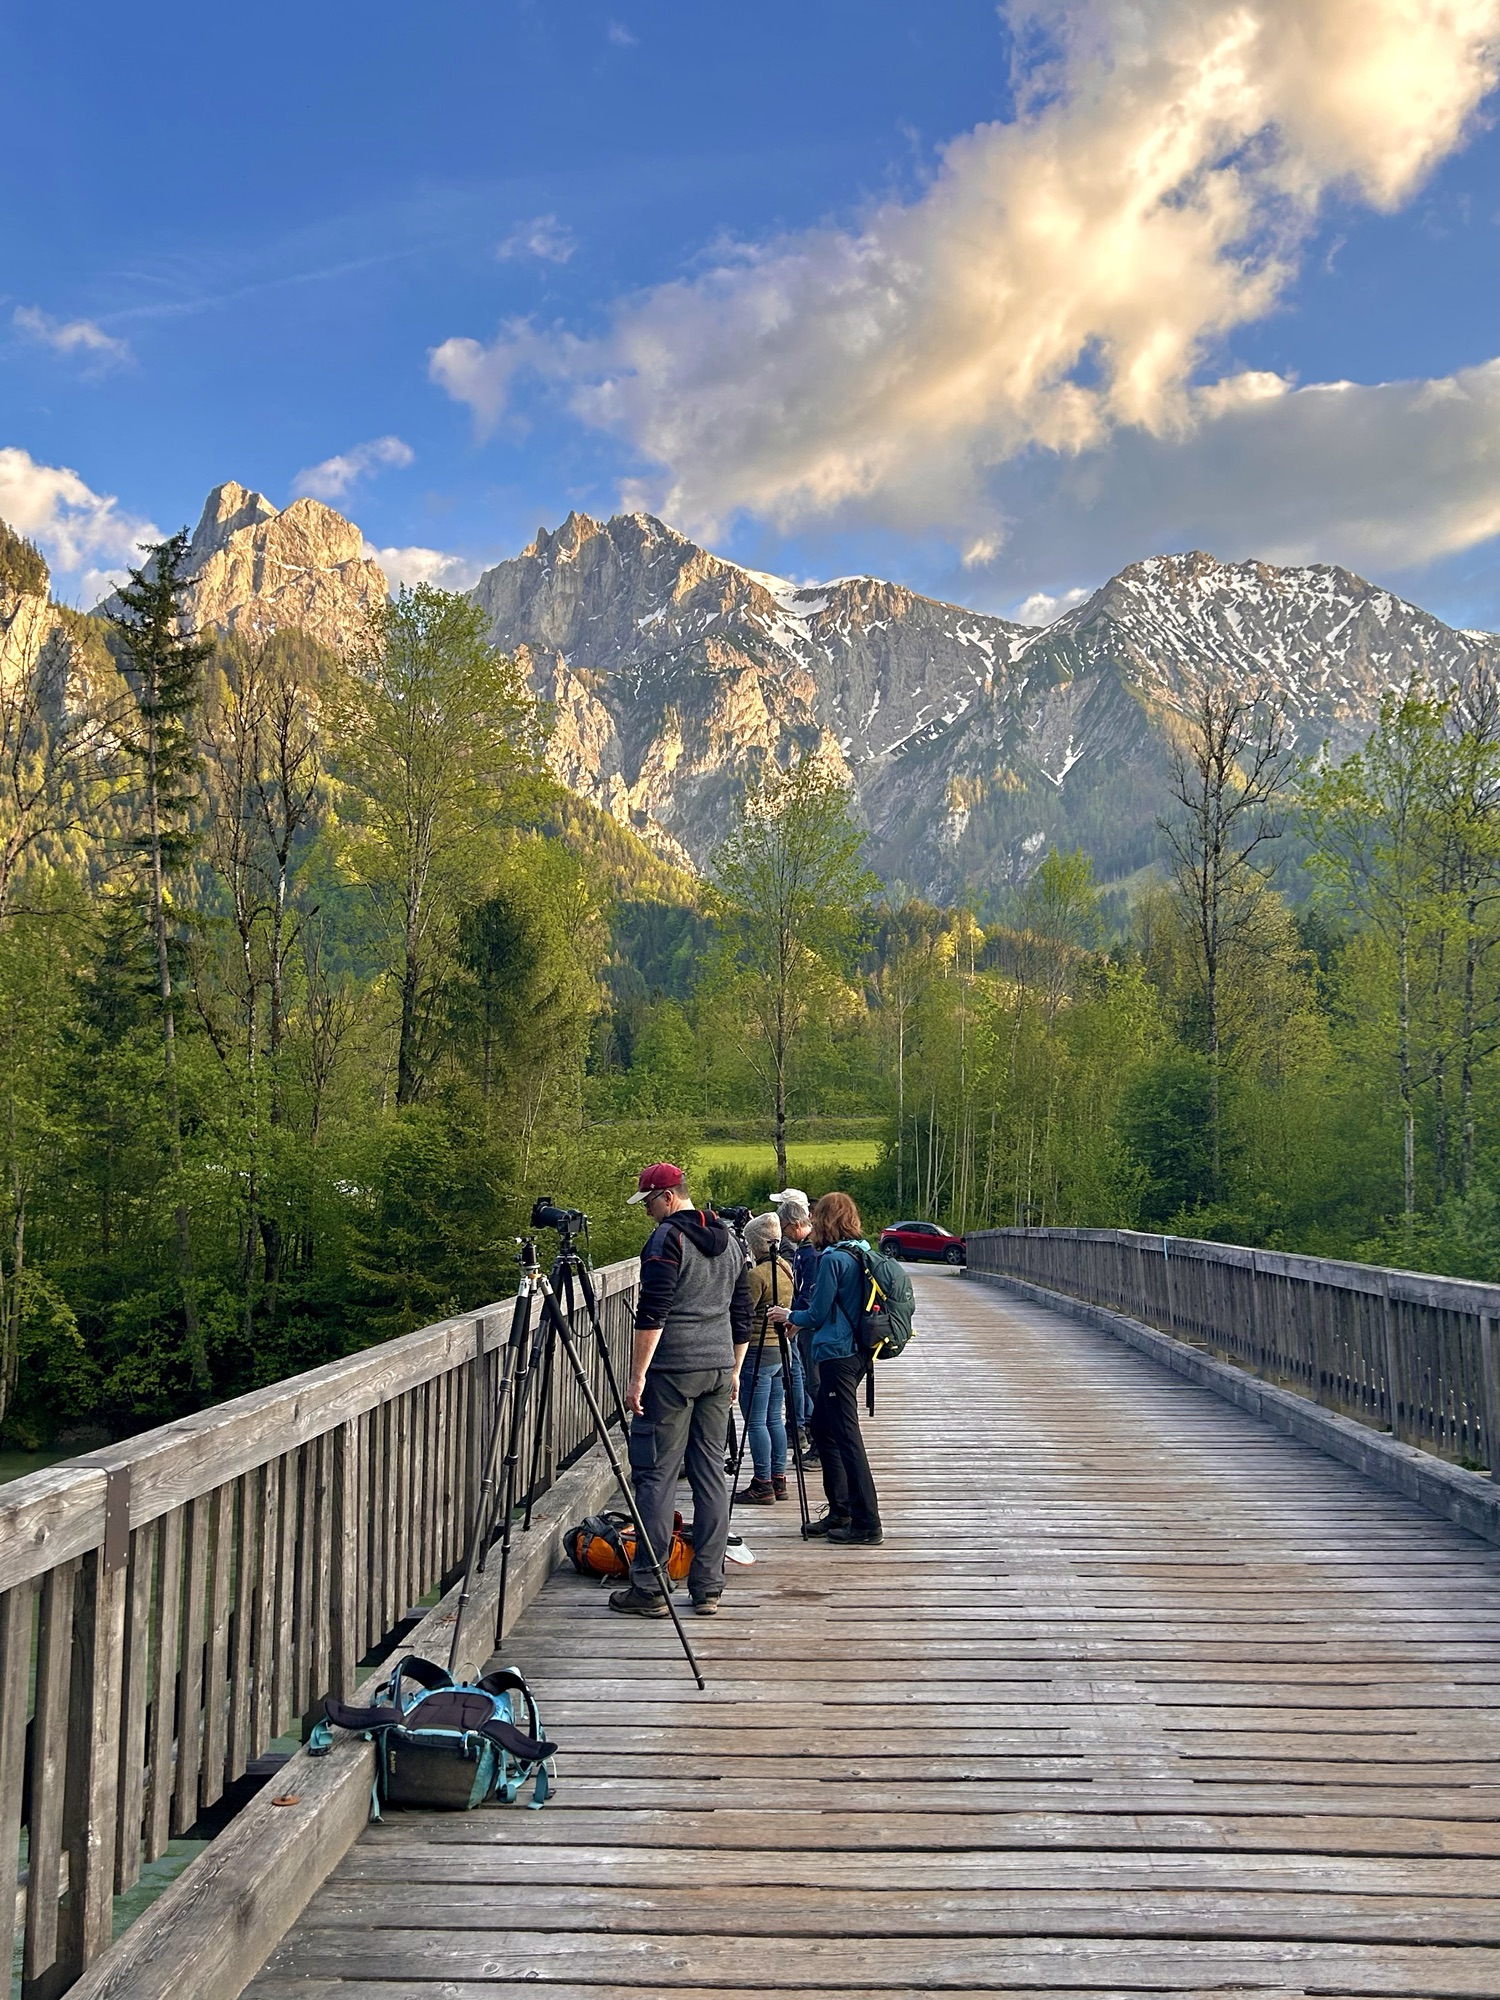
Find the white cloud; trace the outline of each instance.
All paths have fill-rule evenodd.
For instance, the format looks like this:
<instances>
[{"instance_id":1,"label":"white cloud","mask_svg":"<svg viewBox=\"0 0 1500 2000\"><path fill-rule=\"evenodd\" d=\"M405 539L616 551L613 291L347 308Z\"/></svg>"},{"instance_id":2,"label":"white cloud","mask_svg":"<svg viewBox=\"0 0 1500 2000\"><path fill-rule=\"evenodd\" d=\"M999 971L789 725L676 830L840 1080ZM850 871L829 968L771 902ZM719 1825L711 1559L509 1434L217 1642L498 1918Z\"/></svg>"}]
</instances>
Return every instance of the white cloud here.
<instances>
[{"instance_id":1,"label":"white cloud","mask_svg":"<svg viewBox=\"0 0 1500 2000\"><path fill-rule=\"evenodd\" d=\"M391 467L400 469L410 466L415 460L415 451L397 436L388 435L362 443L299 472L293 483L293 494L331 502L345 495L357 481L381 469Z\"/></svg>"},{"instance_id":2,"label":"white cloud","mask_svg":"<svg viewBox=\"0 0 1500 2000\"><path fill-rule=\"evenodd\" d=\"M878 206L856 231L825 227L738 248L701 275L618 301L606 333L588 340L512 323L489 344L458 336L432 350L432 377L489 428L504 411L523 370L541 378L585 424L616 434L657 470L622 495L706 536L746 512L788 529L815 521L858 520L914 533L949 533L977 566L992 561L1012 528L996 478L1023 453L1062 464L1124 439L1183 441L1258 402L1301 418L1308 406L1272 379L1239 377L1207 393L1193 388L1219 340L1277 303L1320 199L1335 189L1383 209L1397 206L1462 138L1497 75L1498 0L1054 0L1038 0L1028 19L1061 53L1027 89L1015 122L983 125L949 145L934 181L916 201Z\"/></svg>"},{"instance_id":3,"label":"white cloud","mask_svg":"<svg viewBox=\"0 0 1500 2000\"><path fill-rule=\"evenodd\" d=\"M522 257L533 257L560 264L568 262L576 250L576 241L571 232L555 215L549 213L518 223L496 248L498 259L507 260Z\"/></svg>"},{"instance_id":4,"label":"white cloud","mask_svg":"<svg viewBox=\"0 0 1500 2000\"><path fill-rule=\"evenodd\" d=\"M1250 397L1205 399L1187 433L1163 439L1142 431L1118 436L1103 450L1018 467L999 490L1013 522L998 563L1008 577L1064 570L1101 576L1142 553L1196 546L1226 558L1339 562L1380 572L1411 570L1500 534L1500 359L1439 379L1364 385L1346 383L1267 389L1266 377Z\"/></svg>"},{"instance_id":5,"label":"white cloud","mask_svg":"<svg viewBox=\"0 0 1500 2000\"><path fill-rule=\"evenodd\" d=\"M482 573L484 566L456 555L419 546L382 548L366 543L363 550L364 556L381 564L392 586L425 582L449 591L466 590L472 587Z\"/></svg>"},{"instance_id":6,"label":"white cloud","mask_svg":"<svg viewBox=\"0 0 1500 2000\"><path fill-rule=\"evenodd\" d=\"M637 46L638 38L627 26L616 20L610 19L606 29L606 38L612 46L627 48Z\"/></svg>"},{"instance_id":7,"label":"white cloud","mask_svg":"<svg viewBox=\"0 0 1500 2000\"><path fill-rule=\"evenodd\" d=\"M161 539L160 532L149 521L122 512L115 497L96 494L74 470L37 464L21 447L0 447L0 518L41 547L54 571L73 572L90 564L135 563L140 545Z\"/></svg>"},{"instance_id":8,"label":"white cloud","mask_svg":"<svg viewBox=\"0 0 1500 2000\"><path fill-rule=\"evenodd\" d=\"M80 355L98 367L129 360L132 354L127 342L109 335L93 321L82 319L64 322L51 317L36 307L17 307L12 314L12 323L19 332L63 355Z\"/></svg>"},{"instance_id":9,"label":"white cloud","mask_svg":"<svg viewBox=\"0 0 1500 2000\"><path fill-rule=\"evenodd\" d=\"M1033 592L1007 614L1014 621L1023 624L1039 626L1049 625L1087 599L1092 593L1088 587L1073 587L1056 594L1040 591Z\"/></svg>"}]
</instances>

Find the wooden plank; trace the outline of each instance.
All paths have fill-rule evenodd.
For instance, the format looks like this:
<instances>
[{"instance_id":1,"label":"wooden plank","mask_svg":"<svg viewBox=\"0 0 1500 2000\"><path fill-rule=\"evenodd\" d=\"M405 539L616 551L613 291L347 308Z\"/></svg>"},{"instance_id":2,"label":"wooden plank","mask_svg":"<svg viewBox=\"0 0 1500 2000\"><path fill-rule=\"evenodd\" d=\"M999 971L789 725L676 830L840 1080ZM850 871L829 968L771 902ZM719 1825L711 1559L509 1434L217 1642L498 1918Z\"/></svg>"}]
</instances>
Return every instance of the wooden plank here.
<instances>
[{"instance_id":1,"label":"wooden plank","mask_svg":"<svg viewBox=\"0 0 1500 2000\"><path fill-rule=\"evenodd\" d=\"M211 1806L222 1796L225 1782L229 1713L228 1672L230 1629L230 1603L236 1532L237 1483L219 1486L210 1497L210 1518L205 1653L203 1751L199 1795L200 1806Z\"/></svg>"},{"instance_id":2,"label":"wooden plank","mask_svg":"<svg viewBox=\"0 0 1500 2000\"><path fill-rule=\"evenodd\" d=\"M357 1677L357 1663L362 1651L358 1638L358 1570L360 1518L358 1502L358 1426L351 1422L334 1434L332 1466L331 1635L328 1680L329 1691L344 1701L350 1700Z\"/></svg>"},{"instance_id":3,"label":"wooden plank","mask_svg":"<svg viewBox=\"0 0 1500 2000\"><path fill-rule=\"evenodd\" d=\"M31 1785L28 1854L28 1885L23 1963L23 2000L55 1987L59 1940L59 1913L75 1593L79 1563L69 1560L48 1572L41 1585L36 1662L36 1687L30 1767Z\"/></svg>"},{"instance_id":4,"label":"wooden plank","mask_svg":"<svg viewBox=\"0 0 1500 2000\"><path fill-rule=\"evenodd\" d=\"M174 1766L183 1579L184 1514L178 1511L162 1517L158 1528L157 1585L157 1643L149 1725L149 1772L144 1857L147 1862L158 1859L166 1851L171 1835L171 1811L175 1770Z\"/></svg>"},{"instance_id":5,"label":"wooden plank","mask_svg":"<svg viewBox=\"0 0 1500 2000\"><path fill-rule=\"evenodd\" d=\"M69 1738L62 1838L68 1866L68 1891L62 1911L57 1962L68 1978L75 1978L111 1942L117 1829L124 1629L129 1580L127 1564L111 1565L102 1549L83 1558L76 1600L70 1683Z\"/></svg>"},{"instance_id":6,"label":"wooden plank","mask_svg":"<svg viewBox=\"0 0 1500 2000\"><path fill-rule=\"evenodd\" d=\"M0 1493L0 1593L44 1575L48 1570L103 1542L106 1476L102 1468L74 1460L6 1483Z\"/></svg>"},{"instance_id":7,"label":"wooden plank","mask_svg":"<svg viewBox=\"0 0 1500 2000\"><path fill-rule=\"evenodd\" d=\"M181 1659L177 1682L176 1731L176 1760L173 1789L172 1831L182 1835L197 1821L199 1807L199 1786L203 1754L204 1668L212 1499L206 1495L191 1501L186 1508L184 1535L184 1574Z\"/></svg>"},{"instance_id":8,"label":"wooden plank","mask_svg":"<svg viewBox=\"0 0 1500 2000\"><path fill-rule=\"evenodd\" d=\"M263 1469L259 1468L235 1481L233 1594L229 1631L228 1731L225 1774L227 1784L241 1777L252 1755L255 1694L253 1667L254 1610L259 1588L260 1489Z\"/></svg>"},{"instance_id":9,"label":"wooden plank","mask_svg":"<svg viewBox=\"0 0 1500 2000\"><path fill-rule=\"evenodd\" d=\"M278 1463L278 1545L275 1605L273 1735L286 1734L301 1711L297 1702L297 1581L299 1526L301 1518L301 1450L289 1452Z\"/></svg>"},{"instance_id":10,"label":"wooden plank","mask_svg":"<svg viewBox=\"0 0 1500 2000\"><path fill-rule=\"evenodd\" d=\"M255 1698L250 1755L260 1755L274 1734L274 1670L276 1639L276 1598L280 1508L280 1465L272 1460L256 1474L259 1518L257 1534L258 1564L256 1588L253 1594L253 1667Z\"/></svg>"},{"instance_id":11,"label":"wooden plank","mask_svg":"<svg viewBox=\"0 0 1500 2000\"><path fill-rule=\"evenodd\" d=\"M292 1716L305 1717L312 1701L314 1641L313 1620L318 1494L317 1441L312 1439L297 1451L295 1582L292 1600L291 1629L294 1662L293 1677Z\"/></svg>"},{"instance_id":12,"label":"wooden plank","mask_svg":"<svg viewBox=\"0 0 1500 2000\"><path fill-rule=\"evenodd\" d=\"M132 1533L130 1541L122 1669L120 1738L114 1893L127 1892L140 1879L147 1787L147 1723L152 1690L151 1629L157 1543L162 1523L154 1522Z\"/></svg>"},{"instance_id":13,"label":"wooden plank","mask_svg":"<svg viewBox=\"0 0 1500 2000\"><path fill-rule=\"evenodd\" d=\"M0 1687L7 1691L0 1703L0 1866L5 1872L0 1878L0 1966L11 1964L16 1932L16 1900L9 1887L18 1875L29 1701L26 1692L31 1666L36 1585L27 1581L0 1595Z\"/></svg>"}]
</instances>

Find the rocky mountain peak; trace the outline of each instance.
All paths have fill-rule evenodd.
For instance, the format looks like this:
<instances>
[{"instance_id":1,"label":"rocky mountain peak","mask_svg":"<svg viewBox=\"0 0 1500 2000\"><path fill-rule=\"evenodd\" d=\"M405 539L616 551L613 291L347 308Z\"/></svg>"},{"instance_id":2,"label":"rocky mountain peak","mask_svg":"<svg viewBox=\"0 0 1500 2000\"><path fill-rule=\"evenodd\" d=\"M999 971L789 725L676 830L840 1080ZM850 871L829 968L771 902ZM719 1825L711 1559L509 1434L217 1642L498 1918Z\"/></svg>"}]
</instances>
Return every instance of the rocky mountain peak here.
<instances>
[{"instance_id":1,"label":"rocky mountain peak","mask_svg":"<svg viewBox=\"0 0 1500 2000\"><path fill-rule=\"evenodd\" d=\"M277 629L301 629L337 651L359 643L371 613L387 600L387 579L379 564L366 556L359 527L324 503L304 496L280 511L263 495L230 480L210 492L189 547L185 608L195 627L266 634Z\"/></svg>"},{"instance_id":2,"label":"rocky mountain peak","mask_svg":"<svg viewBox=\"0 0 1500 2000\"><path fill-rule=\"evenodd\" d=\"M214 488L208 496L190 543L191 554L200 563L216 550L224 548L235 533L275 518L278 510L262 495L230 480Z\"/></svg>"}]
</instances>

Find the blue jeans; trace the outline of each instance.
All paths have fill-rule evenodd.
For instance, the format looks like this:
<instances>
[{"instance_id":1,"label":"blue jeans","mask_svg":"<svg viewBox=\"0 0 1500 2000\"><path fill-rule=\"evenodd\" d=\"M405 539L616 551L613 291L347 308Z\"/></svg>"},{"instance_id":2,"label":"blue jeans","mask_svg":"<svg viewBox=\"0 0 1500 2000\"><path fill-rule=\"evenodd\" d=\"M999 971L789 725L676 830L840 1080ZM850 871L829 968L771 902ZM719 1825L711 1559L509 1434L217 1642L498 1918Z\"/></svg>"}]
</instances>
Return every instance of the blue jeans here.
<instances>
[{"instance_id":1,"label":"blue jeans","mask_svg":"<svg viewBox=\"0 0 1500 2000\"><path fill-rule=\"evenodd\" d=\"M785 1427L783 1375L775 1339L768 1339L756 1370L757 1345L750 1346L741 1369L740 1401L755 1478L762 1481L785 1475L787 1444Z\"/></svg>"}]
</instances>

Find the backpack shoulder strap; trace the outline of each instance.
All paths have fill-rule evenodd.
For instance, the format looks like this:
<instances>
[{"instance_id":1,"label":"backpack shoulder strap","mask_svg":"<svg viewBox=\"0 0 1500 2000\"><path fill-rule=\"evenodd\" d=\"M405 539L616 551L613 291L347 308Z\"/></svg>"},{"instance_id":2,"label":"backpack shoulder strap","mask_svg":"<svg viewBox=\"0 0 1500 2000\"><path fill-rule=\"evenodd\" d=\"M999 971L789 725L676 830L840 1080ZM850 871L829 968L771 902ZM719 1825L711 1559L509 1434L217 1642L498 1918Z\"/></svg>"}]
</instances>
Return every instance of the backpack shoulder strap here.
<instances>
[{"instance_id":1,"label":"backpack shoulder strap","mask_svg":"<svg viewBox=\"0 0 1500 2000\"><path fill-rule=\"evenodd\" d=\"M383 1691L387 1692L398 1710L404 1710L406 1703L404 1684L408 1681L415 1682L420 1689L427 1692L455 1685L451 1673L445 1668L418 1655L410 1654L403 1657L390 1674Z\"/></svg>"}]
</instances>

